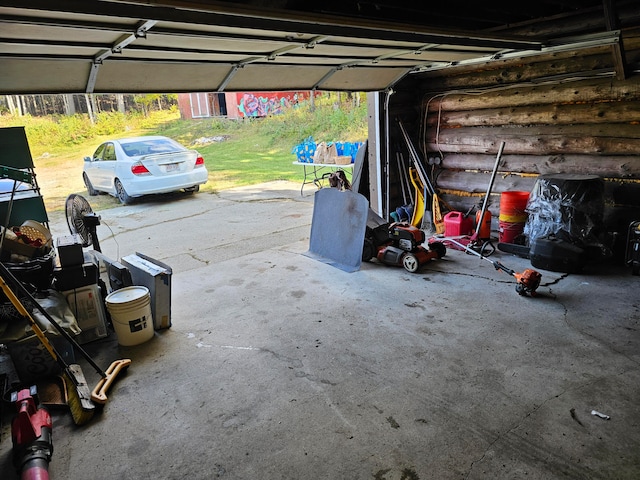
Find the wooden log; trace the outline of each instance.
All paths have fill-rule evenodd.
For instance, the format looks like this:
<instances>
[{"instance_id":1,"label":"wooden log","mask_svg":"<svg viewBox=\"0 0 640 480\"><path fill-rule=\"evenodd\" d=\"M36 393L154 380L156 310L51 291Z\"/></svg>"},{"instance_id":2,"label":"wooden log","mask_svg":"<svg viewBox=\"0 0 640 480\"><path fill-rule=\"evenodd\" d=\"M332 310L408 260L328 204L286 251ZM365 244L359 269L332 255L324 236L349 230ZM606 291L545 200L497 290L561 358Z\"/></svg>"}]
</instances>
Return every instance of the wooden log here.
<instances>
[{"instance_id":1,"label":"wooden log","mask_svg":"<svg viewBox=\"0 0 640 480\"><path fill-rule=\"evenodd\" d=\"M592 72L604 69L612 69L614 66L609 45L579 50L541 54L528 58L511 58L492 61L480 68L476 65L465 65L450 67L444 69L424 72L414 76L422 81L419 91L430 92L443 92L455 89L466 89L526 82L544 77L564 75L573 72ZM640 36L639 31L623 31L622 44L626 53L628 63L632 64L637 62L640 54Z\"/></svg>"},{"instance_id":2,"label":"wooden log","mask_svg":"<svg viewBox=\"0 0 640 480\"><path fill-rule=\"evenodd\" d=\"M488 173L468 172L464 171L457 172L446 170L441 171L436 180L436 188L440 189L479 194L485 194L490 182L491 175ZM496 176L492 190L495 193L500 193L504 191L531 191L538 176L528 176L512 175L510 174L505 176Z\"/></svg>"},{"instance_id":3,"label":"wooden log","mask_svg":"<svg viewBox=\"0 0 640 480\"><path fill-rule=\"evenodd\" d=\"M599 47L585 56L580 56L578 52L567 52L562 54L548 55L542 56L547 61L541 61L538 57L536 63L528 63L523 59L508 60L493 62L481 70L473 69L463 72L458 72L454 75L449 72L442 72L439 77L435 74L439 72L426 73L422 81L421 90L427 92L425 96L451 91L477 89L528 83L547 77L553 78L579 72L604 72L613 70L613 61L608 47ZM639 56L634 50L629 60L634 61Z\"/></svg>"},{"instance_id":4,"label":"wooden log","mask_svg":"<svg viewBox=\"0 0 640 480\"><path fill-rule=\"evenodd\" d=\"M469 67L467 71L454 74L450 71L445 71L436 76L437 72L425 73L419 90L425 92L426 97L457 90L488 89L517 84L531 84L536 82L541 83L546 79L550 80L557 79L558 81L570 79L573 75L575 79L592 77L613 71L615 67L609 47L598 47L597 51L581 56L579 52L541 56L547 60L542 63L540 58L536 58L536 63L527 63L522 59L506 60L501 63L493 62L481 70ZM628 65L633 65L640 62L640 45L626 53ZM640 40L634 42L640 44Z\"/></svg>"},{"instance_id":5,"label":"wooden log","mask_svg":"<svg viewBox=\"0 0 640 480\"><path fill-rule=\"evenodd\" d=\"M427 130L427 151L466 153L496 153L502 140L506 143L505 154L529 154L542 155L565 154L640 155L640 128L636 125L611 125L601 125L541 126L517 128L496 128L482 127L449 129L439 130L437 140L435 130Z\"/></svg>"},{"instance_id":6,"label":"wooden log","mask_svg":"<svg viewBox=\"0 0 640 480\"><path fill-rule=\"evenodd\" d=\"M546 174L565 173L598 175L605 178L617 178L640 179L640 158L636 156L609 156L587 155L570 155L561 154L557 155L502 155L498 172L516 172L532 174ZM442 167L451 170L469 170L492 171L495 161L495 155L475 154L463 154L451 153L445 155L441 162Z\"/></svg>"},{"instance_id":7,"label":"wooden log","mask_svg":"<svg viewBox=\"0 0 640 480\"><path fill-rule=\"evenodd\" d=\"M486 174L467 172L451 172L443 171L437 180L436 187L440 195L447 203L453 207L457 204L462 204L470 206L482 203L490 180L490 175ZM623 207L635 207L639 209L639 219L640 217L640 182L634 181L604 179L604 188L605 204ZM505 177L501 176L496 177L489 202L494 205L498 204L501 193L509 191L524 191L533 192L538 176L522 177L515 175L509 175Z\"/></svg>"},{"instance_id":8,"label":"wooden log","mask_svg":"<svg viewBox=\"0 0 640 480\"><path fill-rule=\"evenodd\" d=\"M453 192L451 193L443 193L441 197L454 211L458 211L464 213L481 209L484 197L485 196L477 196L461 195ZM491 194L488 204L488 208L491 212L493 217L498 217L499 213L499 209L500 195L496 194Z\"/></svg>"},{"instance_id":9,"label":"wooden log","mask_svg":"<svg viewBox=\"0 0 640 480\"><path fill-rule=\"evenodd\" d=\"M640 77L632 77L623 82L612 79L602 80L589 80L567 83L557 83L553 85L524 86L520 85L509 88L496 89L482 93L472 92L459 94L455 93L433 97L425 97L424 106L429 112L446 111L465 111L494 108L534 106L544 104L581 103L591 103L599 101L635 101L640 100Z\"/></svg>"},{"instance_id":10,"label":"wooden log","mask_svg":"<svg viewBox=\"0 0 640 480\"><path fill-rule=\"evenodd\" d=\"M434 112L427 116L427 126L435 129L439 123L441 128L450 127L491 126L516 125L530 125L534 124L547 125L552 124L556 125L639 122L640 116L640 100L636 101L619 101L611 102L607 101L584 104L568 104L538 105L523 107L510 107L465 111L454 111Z\"/></svg>"}]
</instances>

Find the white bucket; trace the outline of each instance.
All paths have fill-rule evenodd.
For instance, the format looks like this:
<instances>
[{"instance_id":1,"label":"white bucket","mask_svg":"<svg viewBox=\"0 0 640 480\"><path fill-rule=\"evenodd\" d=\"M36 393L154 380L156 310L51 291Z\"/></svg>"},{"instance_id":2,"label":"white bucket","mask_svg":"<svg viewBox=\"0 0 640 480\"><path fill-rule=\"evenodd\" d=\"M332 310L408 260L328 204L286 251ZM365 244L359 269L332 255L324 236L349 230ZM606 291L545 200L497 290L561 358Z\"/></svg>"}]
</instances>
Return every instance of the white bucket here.
<instances>
[{"instance_id":1,"label":"white bucket","mask_svg":"<svg viewBox=\"0 0 640 480\"><path fill-rule=\"evenodd\" d=\"M110 314L119 344L123 346L131 346L141 344L153 338L154 334L154 329L151 308L151 296L148 288L143 286L130 286L115 291L109 294L105 299L106 306Z\"/></svg>"}]
</instances>

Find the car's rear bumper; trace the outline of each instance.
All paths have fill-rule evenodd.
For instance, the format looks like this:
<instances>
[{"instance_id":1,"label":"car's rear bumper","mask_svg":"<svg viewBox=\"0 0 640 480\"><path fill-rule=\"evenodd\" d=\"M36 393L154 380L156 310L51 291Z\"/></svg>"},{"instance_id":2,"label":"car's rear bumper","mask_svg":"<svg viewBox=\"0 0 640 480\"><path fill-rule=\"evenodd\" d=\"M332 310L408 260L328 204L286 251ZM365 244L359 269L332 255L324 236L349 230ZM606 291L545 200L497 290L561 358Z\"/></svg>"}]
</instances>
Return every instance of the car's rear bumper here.
<instances>
[{"instance_id":1,"label":"car's rear bumper","mask_svg":"<svg viewBox=\"0 0 640 480\"><path fill-rule=\"evenodd\" d=\"M123 181L123 185L128 195L134 197L151 194L168 193L206 183L208 179L208 173L206 169L202 168L197 168L190 172L185 173L168 177L141 176L133 183Z\"/></svg>"}]
</instances>

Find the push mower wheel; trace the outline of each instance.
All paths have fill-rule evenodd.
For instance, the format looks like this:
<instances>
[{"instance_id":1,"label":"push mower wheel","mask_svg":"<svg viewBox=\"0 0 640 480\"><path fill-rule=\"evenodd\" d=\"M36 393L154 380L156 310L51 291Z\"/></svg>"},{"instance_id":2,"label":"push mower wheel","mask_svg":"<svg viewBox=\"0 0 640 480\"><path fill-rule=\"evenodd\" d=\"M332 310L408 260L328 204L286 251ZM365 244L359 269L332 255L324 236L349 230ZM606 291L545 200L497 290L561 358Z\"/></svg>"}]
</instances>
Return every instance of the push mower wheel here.
<instances>
[{"instance_id":1,"label":"push mower wheel","mask_svg":"<svg viewBox=\"0 0 640 480\"><path fill-rule=\"evenodd\" d=\"M446 254L446 246L441 242L434 242L429 244L429 249L433 251L437 254L438 258L443 258Z\"/></svg>"},{"instance_id":2,"label":"push mower wheel","mask_svg":"<svg viewBox=\"0 0 640 480\"><path fill-rule=\"evenodd\" d=\"M408 253L404 255L402 260L403 266L408 272L413 273L417 272L419 268L420 264L416 256L412 253Z\"/></svg>"}]
</instances>

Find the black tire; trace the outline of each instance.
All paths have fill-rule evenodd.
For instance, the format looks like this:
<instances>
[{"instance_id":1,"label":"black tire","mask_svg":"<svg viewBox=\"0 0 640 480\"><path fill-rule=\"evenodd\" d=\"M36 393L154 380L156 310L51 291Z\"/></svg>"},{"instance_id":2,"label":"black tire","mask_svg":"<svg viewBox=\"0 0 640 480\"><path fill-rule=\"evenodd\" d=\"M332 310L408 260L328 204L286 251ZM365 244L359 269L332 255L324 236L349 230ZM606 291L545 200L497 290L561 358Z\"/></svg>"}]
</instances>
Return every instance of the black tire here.
<instances>
[{"instance_id":1,"label":"black tire","mask_svg":"<svg viewBox=\"0 0 640 480\"><path fill-rule=\"evenodd\" d=\"M437 254L438 258L443 258L446 254L446 246L441 242L434 242L430 244L429 245L429 249L433 251Z\"/></svg>"},{"instance_id":2,"label":"black tire","mask_svg":"<svg viewBox=\"0 0 640 480\"><path fill-rule=\"evenodd\" d=\"M127 193L119 179L115 179L114 186L115 186L116 194L117 198L120 200L121 204L126 205L132 202L133 199Z\"/></svg>"},{"instance_id":3,"label":"black tire","mask_svg":"<svg viewBox=\"0 0 640 480\"><path fill-rule=\"evenodd\" d=\"M89 196L96 196L98 195L98 191L94 188L86 173L83 173L83 179Z\"/></svg>"},{"instance_id":4,"label":"black tire","mask_svg":"<svg viewBox=\"0 0 640 480\"><path fill-rule=\"evenodd\" d=\"M189 187L184 189L185 192L188 193L195 193L199 192L200 188L200 185L194 185L196 186Z\"/></svg>"}]
</instances>

